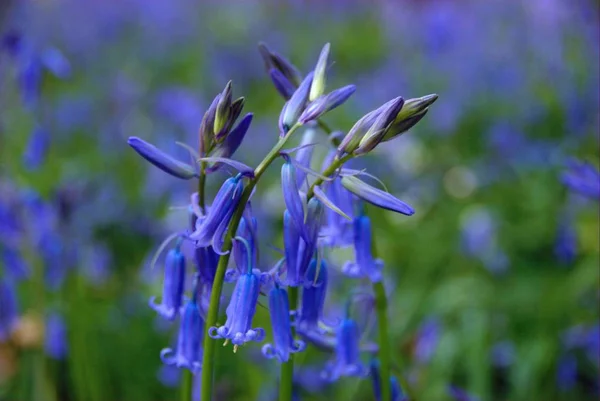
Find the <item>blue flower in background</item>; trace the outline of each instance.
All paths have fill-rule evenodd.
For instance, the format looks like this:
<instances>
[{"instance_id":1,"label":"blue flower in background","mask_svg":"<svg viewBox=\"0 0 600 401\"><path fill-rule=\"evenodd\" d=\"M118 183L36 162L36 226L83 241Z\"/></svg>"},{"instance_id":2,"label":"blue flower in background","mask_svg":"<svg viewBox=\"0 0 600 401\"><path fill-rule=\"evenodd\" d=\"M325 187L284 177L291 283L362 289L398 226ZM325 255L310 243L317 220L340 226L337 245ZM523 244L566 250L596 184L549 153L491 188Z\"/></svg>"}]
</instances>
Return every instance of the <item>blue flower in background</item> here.
<instances>
[{"instance_id":1,"label":"blue flower in background","mask_svg":"<svg viewBox=\"0 0 600 401\"><path fill-rule=\"evenodd\" d=\"M63 318L58 312L49 312L46 316L44 347L45 352L51 359L61 360L65 358L68 352L68 346L67 327Z\"/></svg>"},{"instance_id":2,"label":"blue flower in background","mask_svg":"<svg viewBox=\"0 0 600 401\"><path fill-rule=\"evenodd\" d=\"M36 127L30 135L23 157L23 163L28 170L37 170L44 162L46 158L50 144L50 135L43 127Z\"/></svg>"},{"instance_id":3,"label":"blue flower in background","mask_svg":"<svg viewBox=\"0 0 600 401\"><path fill-rule=\"evenodd\" d=\"M417 360L421 363L427 363L430 361L436 350L440 339L441 326L439 322L436 318L430 318L423 323L418 333L414 352Z\"/></svg>"},{"instance_id":4,"label":"blue flower in background","mask_svg":"<svg viewBox=\"0 0 600 401\"><path fill-rule=\"evenodd\" d=\"M169 320L173 320L179 312L183 299L183 295L186 271L186 260L184 255L181 251L179 244L177 247L169 251L166 257L164 271L163 292L160 305L155 303L156 297L151 297L149 301L149 306L160 314L160 315Z\"/></svg>"},{"instance_id":5,"label":"blue flower in background","mask_svg":"<svg viewBox=\"0 0 600 401\"><path fill-rule=\"evenodd\" d=\"M563 184L573 191L587 197L594 199L600 199L600 172L590 163L573 160L568 165L568 170L563 173L561 177Z\"/></svg>"},{"instance_id":6,"label":"blue flower in background","mask_svg":"<svg viewBox=\"0 0 600 401\"><path fill-rule=\"evenodd\" d=\"M344 376L350 376L363 377L368 374L368 369L365 367L360 358L360 331L357 322L347 315L336 328L335 360L328 362L323 373L323 377L330 381L335 381Z\"/></svg>"},{"instance_id":7,"label":"blue flower in background","mask_svg":"<svg viewBox=\"0 0 600 401\"><path fill-rule=\"evenodd\" d=\"M456 386L452 386L454 385L448 387L447 391L449 395L450 396L456 401L479 401L479 398L468 393L464 390Z\"/></svg>"},{"instance_id":8,"label":"blue flower in background","mask_svg":"<svg viewBox=\"0 0 600 401\"><path fill-rule=\"evenodd\" d=\"M374 259L371 250L372 245L371 240L371 223L369 218L365 215L361 214L354 219L354 239L355 261L345 263L342 269L344 273L351 277L360 278L368 278L373 282L380 282L382 278L383 260L379 259Z\"/></svg>"},{"instance_id":9,"label":"blue flower in background","mask_svg":"<svg viewBox=\"0 0 600 401\"><path fill-rule=\"evenodd\" d=\"M0 276L0 341L2 342L8 339L12 332L15 328L18 320L18 309L14 283L5 279Z\"/></svg>"}]
</instances>

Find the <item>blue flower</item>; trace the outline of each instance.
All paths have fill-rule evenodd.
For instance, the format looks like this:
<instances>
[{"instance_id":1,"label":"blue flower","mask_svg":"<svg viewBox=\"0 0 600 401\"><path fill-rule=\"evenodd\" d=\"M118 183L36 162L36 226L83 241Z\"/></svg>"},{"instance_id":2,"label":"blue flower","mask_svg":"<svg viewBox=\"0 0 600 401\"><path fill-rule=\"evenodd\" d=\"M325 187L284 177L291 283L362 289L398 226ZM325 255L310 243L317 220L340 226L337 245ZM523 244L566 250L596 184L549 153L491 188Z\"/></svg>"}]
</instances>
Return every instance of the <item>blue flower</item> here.
<instances>
[{"instance_id":1,"label":"blue flower","mask_svg":"<svg viewBox=\"0 0 600 401\"><path fill-rule=\"evenodd\" d=\"M307 208L307 213L306 224L302 224L302 228L298 228L290 213L286 210L284 213L284 248L286 260L287 274L287 284L290 286L299 286L303 284L306 271L315 252L324 208L323 203L316 198L312 198L309 202ZM306 240L301 237L302 229L305 233Z\"/></svg>"},{"instance_id":2,"label":"blue flower","mask_svg":"<svg viewBox=\"0 0 600 401\"><path fill-rule=\"evenodd\" d=\"M128 143L138 154L163 171L175 177L188 180L197 176L197 172L193 167L170 156L153 145L137 137L132 136L128 138Z\"/></svg>"},{"instance_id":3,"label":"blue flower","mask_svg":"<svg viewBox=\"0 0 600 401\"><path fill-rule=\"evenodd\" d=\"M156 297L151 297L149 301L150 307L156 311L162 316L169 320L173 320L178 313L182 303L186 269L186 262L185 257L178 246L169 251L166 257L164 271L163 292L160 305L154 302Z\"/></svg>"},{"instance_id":4,"label":"blue flower","mask_svg":"<svg viewBox=\"0 0 600 401\"><path fill-rule=\"evenodd\" d=\"M301 352L305 347L305 343L299 340L294 340L291 329L289 304L287 291L279 286L275 285L268 294L270 315L272 324L274 344L265 344L262 349L263 355L270 359L275 358L280 362L288 362L290 353Z\"/></svg>"},{"instance_id":5,"label":"blue flower","mask_svg":"<svg viewBox=\"0 0 600 401\"><path fill-rule=\"evenodd\" d=\"M378 189L366 183L354 176L346 176L341 179L342 186L361 199L367 202L384 209L394 211L409 216L414 215L414 210L412 207L396 198L387 192Z\"/></svg>"},{"instance_id":6,"label":"blue flower","mask_svg":"<svg viewBox=\"0 0 600 401\"><path fill-rule=\"evenodd\" d=\"M166 348L162 350L160 356L162 361L167 365L174 365L180 368L186 368L195 374L201 369L202 349L202 342L204 330L204 323L195 297L185 305L181 318L181 322L179 331L176 351L170 348Z\"/></svg>"},{"instance_id":7,"label":"blue flower","mask_svg":"<svg viewBox=\"0 0 600 401\"><path fill-rule=\"evenodd\" d=\"M566 264L571 264L575 259L577 255L577 237L575 229L572 222L568 218L564 218L559 224L557 235L555 241L554 252L560 262Z\"/></svg>"},{"instance_id":8,"label":"blue flower","mask_svg":"<svg viewBox=\"0 0 600 401\"><path fill-rule=\"evenodd\" d=\"M326 209L326 218L327 224L323 229L322 234L324 238L324 242L328 245L334 247L344 247L353 244L353 223L329 208ZM342 186L340 179L334 179L326 188L326 195L338 208L351 218L354 216L353 207L354 206L353 195Z\"/></svg>"},{"instance_id":9,"label":"blue flower","mask_svg":"<svg viewBox=\"0 0 600 401\"><path fill-rule=\"evenodd\" d=\"M258 260L256 223L257 224L256 218L247 213L245 217L242 217L236 233L236 238L243 238L246 242L235 240L233 243L233 255L236 267L236 268L227 270L225 278L228 282L234 281L241 275L247 271L247 264L249 260L252 266L256 266ZM247 243L249 247L245 247Z\"/></svg>"},{"instance_id":10,"label":"blue flower","mask_svg":"<svg viewBox=\"0 0 600 401\"><path fill-rule=\"evenodd\" d=\"M298 120L299 117L304 110L306 106L313 77L313 73L311 72L305 77L289 100L284 106L281 112L279 126L282 136L286 134L290 129Z\"/></svg>"},{"instance_id":11,"label":"blue flower","mask_svg":"<svg viewBox=\"0 0 600 401\"><path fill-rule=\"evenodd\" d=\"M287 209L294 223L299 230L302 237L306 239L306 234L304 230L304 210L303 205L304 203L300 195L296 175L296 169L289 156L284 155L285 161L281 169L281 183L284 202Z\"/></svg>"},{"instance_id":12,"label":"blue flower","mask_svg":"<svg viewBox=\"0 0 600 401\"><path fill-rule=\"evenodd\" d=\"M344 376L353 376L360 377L365 376L368 372L360 358L360 333L358 325L355 320L352 319L347 315L336 329L336 336L335 357L334 361L330 361L323 372L323 376L330 381L335 381Z\"/></svg>"},{"instance_id":13,"label":"blue flower","mask_svg":"<svg viewBox=\"0 0 600 401\"><path fill-rule=\"evenodd\" d=\"M226 323L222 326L217 328L213 326L209 330L210 337L214 339L226 338L225 345L230 340L234 345L234 352L237 351L238 346L250 341L255 341L259 342L263 340L265 336L265 331L261 328L251 328L253 318L256 310L261 284L268 282L268 275L260 273L259 269L254 269L249 256L247 263L247 272L239 277L237 281L228 306L226 311L227 317ZM237 237L236 240L242 241L248 249L250 245L243 239ZM251 255L249 248L248 255Z\"/></svg>"},{"instance_id":14,"label":"blue flower","mask_svg":"<svg viewBox=\"0 0 600 401\"><path fill-rule=\"evenodd\" d=\"M211 286L214 281L215 276L218 263L219 256L214 250L212 246L208 246L206 247L197 247L194 252L196 268L198 272L201 281Z\"/></svg>"},{"instance_id":15,"label":"blue flower","mask_svg":"<svg viewBox=\"0 0 600 401\"><path fill-rule=\"evenodd\" d=\"M382 277L383 261L379 259L374 259L371 252L371 226L370 219L365 215L360 215L354 219L354 238L355 262L346 262L342 269L344 273L351 277L362 278L367 277L373 282L377 282L381 281Z\"/></svg>"},{"instance_id":16,"label":"blue flower","mask_svg":"<svg viewBox=\"0 0 600 401\"><path fill-rule=\"evenodd\" d=\"M68 352L67 329L63 318L58 312L51 312L46 317L45 334L44 347L46 355L53 359L60 360L64 359Z\"/></svg>"},{"instance_id":17,"label":"blue flower","mask_svg":"<svg viewBox=\"0 0 600 401\"><path fill-rule=\"evenodd\" d=\"M590 198L596 199L600 199L600 172L591 163L585 162L573 161L568 164L568 171L562 174L561 178L564 185L565 185L573 191Z\"/></svg>"},{"instance_id":18,"label":"blue flower","mask_svg":"<svg viewBox=\"0 0 600 401\"><path fill-rule=\"evenodd\" d=\"M454 386L449 386L447 390L449 395L455 399L453 400L460 401L479 401L479 398L467 393L466 391L458 387Z\"/></svg>"},{"instance_id":19,"label":"blue flower","mask_svg":"<svg viewBox=\"0 0 600 401\"><path fill-rule=\"evenodd\" d=\"M221 187L216 196L206 216L199 216L196 225L196 229L189 237L196 242L196 246L200 247L212 245L214 249L218 254L222 254L221 247L223 238L227 230L231 217L241 198L244 186L241 174L226 180Z\"/></svg>"},{"instance_id":20,"label":"blue flower","mask_svg":"<svg viewBox=\"0 0 600 401\"><path fill-rule=\"evenodd\" d=\"M328 270L324 259L319 264L316 259L312 259L306 273L305 281L302 293L301 307L295 323L298 331L306 332L315 331L320 332L324 331L318 326L322 322L324 306L327 292L328 276Z\"/></svg>"},{"instance_id":21,"label":"blue flower","mask_svg":"<svg viewBox=\"0 0 600 401\"><path fill-rule=\"evenodd\" d=\"M370 365L370 369L369 371L376 401L381 401L381 378L379 361L375 358L372 358ZM391 397L391 401L408 401L407 397L405 396L399 383L397 378L393 376L390 377Z\"/></svg>"},{"instance_id":22,"label":"blue flower","mask_svg":"<svg viewBox=\"0 0 600 401\"><path fill-rule=\"evenodd\" d=\"M30 135L23 157L23 162L26 168L30 170L36 170L42 165L46 157L50 143L50 137L48 132L44 129L40 127L36 127Z\"/></svg>"},{"instance_id":23,"label":"blue flower","mask_svg":"<svg viewBox=\"0 0 600 401\"><path fill-rule=\"evenodd\" d=\"M30 273L30 270L24 258L22 257L21 253L16 250L11 248L6 247L0 249L0 259L5 270L14 280L20 280L29 277Z\"/></svg>"},{"instance_id":24,"label":"blue flower","mask_svg":"<svg viewBox=\"0 0 600 401\"><path fill-rule=\"evenodd\" d=\"M13 283L0 277L0 342L5 341L11 334L17 324L18 318L17 302L14 285Z\"/></svg>"},{"instance_id":25,"label":"blue flower","mask_svg":"<svg viewBox=\"0 0 600 401\"><path fill-rule=\"evenodd\" d=\"M434 318L430 318L424 322L419 331L417 341L415 347L415 355L417 360L422 363L427 363L431 358L437 348L440 337L440 332L441 328L438 320Z\"/></svg>"}]
</instances>

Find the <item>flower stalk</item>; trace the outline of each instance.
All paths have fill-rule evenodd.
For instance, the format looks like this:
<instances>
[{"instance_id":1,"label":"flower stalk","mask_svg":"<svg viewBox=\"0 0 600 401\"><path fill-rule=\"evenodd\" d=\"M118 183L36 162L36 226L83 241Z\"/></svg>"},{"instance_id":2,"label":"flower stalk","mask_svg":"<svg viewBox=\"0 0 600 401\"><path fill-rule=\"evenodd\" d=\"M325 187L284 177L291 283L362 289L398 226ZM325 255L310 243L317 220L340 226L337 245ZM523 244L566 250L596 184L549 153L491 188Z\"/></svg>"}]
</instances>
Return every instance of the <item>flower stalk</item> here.
<instances>
[{"instance_id":1,"label":"flower stalk","mask_svg":"<svg viewBox=\"0 0 600 401\"><path fill-rule=\"evenodd\" d=\"M262 175L270 165L278 156L280 151L294 132L302 126L301 124L295 124L289 130L277 143L259 164L254 171L254 176L245 188L239 203L235 210L231 219L223 245L222 250L227 251L231 250L233 237L236 232L248 201L254 188ZM218 263L210 297L210 301L208 311L206 317L206 327L211 327L216 325L218 316L219 306L225 274L231 252L227 252L226 254L221 256ZM213 371L216 345L214 340L206 334L203 346L204 352L202 366L202 376L201 399L207 401L212 401Z\"/></svg>"}]
</instances>

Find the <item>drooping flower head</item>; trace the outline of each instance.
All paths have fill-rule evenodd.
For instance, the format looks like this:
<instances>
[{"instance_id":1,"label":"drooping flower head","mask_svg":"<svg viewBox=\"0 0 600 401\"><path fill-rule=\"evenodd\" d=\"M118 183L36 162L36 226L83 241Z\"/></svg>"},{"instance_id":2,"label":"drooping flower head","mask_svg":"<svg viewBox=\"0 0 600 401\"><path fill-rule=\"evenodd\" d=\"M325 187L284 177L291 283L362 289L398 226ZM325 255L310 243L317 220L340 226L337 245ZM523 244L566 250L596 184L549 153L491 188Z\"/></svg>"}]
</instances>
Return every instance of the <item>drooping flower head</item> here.
<instances>
[{"instance_id":1,"label":"drooping flower head","mask_svg":"<svg viewBox=\"0 0 600 401\"><path fill-rule=\"evenodd\" d=\"M184 255L181 251L179 243L175 248L169 251L166 257L164 268L163 291L160 305L155 303L156 296L151 297L148 305L166 319L171 320L175 319L182 304L186 269L186 260Z\"/></svg>"},{"instance_id":2,"label":"drooping flower head","mask_svg":"<svg viewBox=\"0 0 600 401\"><path fill-rule=\"evenodd\" d=\"M270 359L275 358L280 362L287 362L289 358L290 353L297 353L305 349L305 342L298 340L294 340L291 329L290 314L289 304L287 291L276 284L268 294L270 315L271 319L273 334L273 344L265 344L262 348L262 352L264 356Z\"/></svg>"},{"instance_id":3,"label":"drooping flower head","mask_svg":"<svg viewBox=\"0 0 600 401\"><path fill-rule=\"evenodd\" d=\"M44 344L44 348L46 355L53 359L60 360L66 357L68 349L67 327L63 318L58 312L51 312L46 317Z\"/></svg>"},{"instance_id":4,"label":"drooping flower head","mask_svg":"<svg viewBox=\"0 0 600 401\"><path fill-rule=\"evenodd\" d=\"M573 161L568 164L568 169L561 177L562 181L569 189L582 195L594 199L600 199L600 172L591 163L585 162Z\"/></svg>"},{"instance_id":5,"label":"drooping flower head","mask_svg":"<svg viewBox=\"0 0 600 401\"><path fill-rule=\"evenodd\" d=\"M365 277L369 278L372 282L377 282L381 281L382 277L383 261L379 259L374 259L371 250L372 245L371 240L371 224L368 216L361 214L355 218L353 227L354 231L354 238L355 262L346 262L342 269L344 273L351 277L361 278Z\"/></svg>"},{"instance_id":6,"label":"drooping flower head","mask_svg":"<svg viewBox=\"0 0 600 401\"><path fill-rule=\"evenodd\" d=\"M347 303L346 310L346 316L336 328L336 335L335 358L327 364L323 374L328 380L335 381L344 376L353 376L362 377L366 375L368 371L362 362L360 356L360 331L357 322L350 317L349 308L350 310L350 302Z\"/></svg>"},{"instance_id":7,"label":"drooping flower head","mask_svg":"<svg viewBox=\"0 0 600 401\"><path fill-rule=\"evenodd\" d=\"M312 259L306 273L305 282L302 291L302 296L301 307L296 320L296 327L299 332L322 331L319 325L322 321L324 305L327 292L328 276L328 269L325 260Z\"/></svg>"},{"instance_id":8,"label":"drooping flower head","mask_svg":"<svg viewBox=\"0 0 600 401\"><path fill-rule=\"evenodd\" d=\"M257 304L261 285L268 281L268 275L261 273L258 269L254 269L250 259L247 262L247 269L246 273L240 276L237 281L228 306L226 311L227 319L225 324L217 328L213 326L209 330L210 337L214 339L225 339L225 345L230 340L234 345L234 352L237 351L238 346L250 341L255 341L259 342L263 340L265 336L264 329L251 327ZM248 243L242 238L236 238L236 240L241 241L248 247L248 255L251 254Z\"/></svg>"},{"instance_id":9,"label":"drooping flower head","mask_svg":"<svg viewBox=\"0 0 600 401\"><path fill-rule=\"evenodd\" d=\"M162 349L160 356L162 361L167 365L173 365L182 368L186 368L195 374L201 369L202 351L202 343L204 331L204 321L197 301L196 293L187 303L183 309L179 331L176 350L169 348Z\"/></svg>"},{"instance_id":10,"label":"drooping flower head","mask_svg":"<svg viewBox=\"0 0 600 401\"><path fill-rule=\"evenodd\" d=\"M189 237L196 242L197 247L213 246L214 251L220 254L223 253L221 249L224 236L228 228L231 217L241 198L244 186L242 176L243 175L239 174L237 176L229 178L224 182L217 194L206 216L200 215L197 220L196 229Z\"/></svg>"}]
</instances>

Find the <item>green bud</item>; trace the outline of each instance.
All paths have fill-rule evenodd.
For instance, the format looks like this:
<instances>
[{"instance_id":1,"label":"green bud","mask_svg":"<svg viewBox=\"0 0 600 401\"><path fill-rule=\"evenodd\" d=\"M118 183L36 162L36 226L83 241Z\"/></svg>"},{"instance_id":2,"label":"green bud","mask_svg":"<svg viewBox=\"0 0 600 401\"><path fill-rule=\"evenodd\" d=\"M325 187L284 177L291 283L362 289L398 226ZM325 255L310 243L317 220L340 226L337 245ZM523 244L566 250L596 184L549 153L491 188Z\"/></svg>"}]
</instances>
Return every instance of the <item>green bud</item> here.
<instances>
[{"instance_id":1,"label":"green bud","mask_svg":"<svg viewBox=\"0 0 600 401\"><path fill-rule=\"evenodd\" d=\"M314 76L311 87L309 95L309 101L312 101L316 99L320 96L324 94L326 82L326 72L330 48L330 44L326 43L322 49L314 71Z\"/></svg>"},{"instance_id":2,"label":"green bud","mask_svg":"<svg viewBox=\"0 0 600 401\"><path fill-rule=\"evenodd\" d=\"M394 124L398 123L415 115L421 112L436 101L438 98L438 94L431 94L419 98L415 98L406 100L402 108L395 118Z\"/></svg>"},{"instance_id":3,"label":"green bud","mask_svg":"<svg viewBox=\"0 0 600 401\"><path fill-rule=\"evenodd\" d=\"M226 135L226 127L229 120L231 114L232 96L232 83L233 82L229 81L221 94L221 97L217 105L216 110L214 122L214 126L215 140L220 143Z\"/></svg>"}]
</instances>

